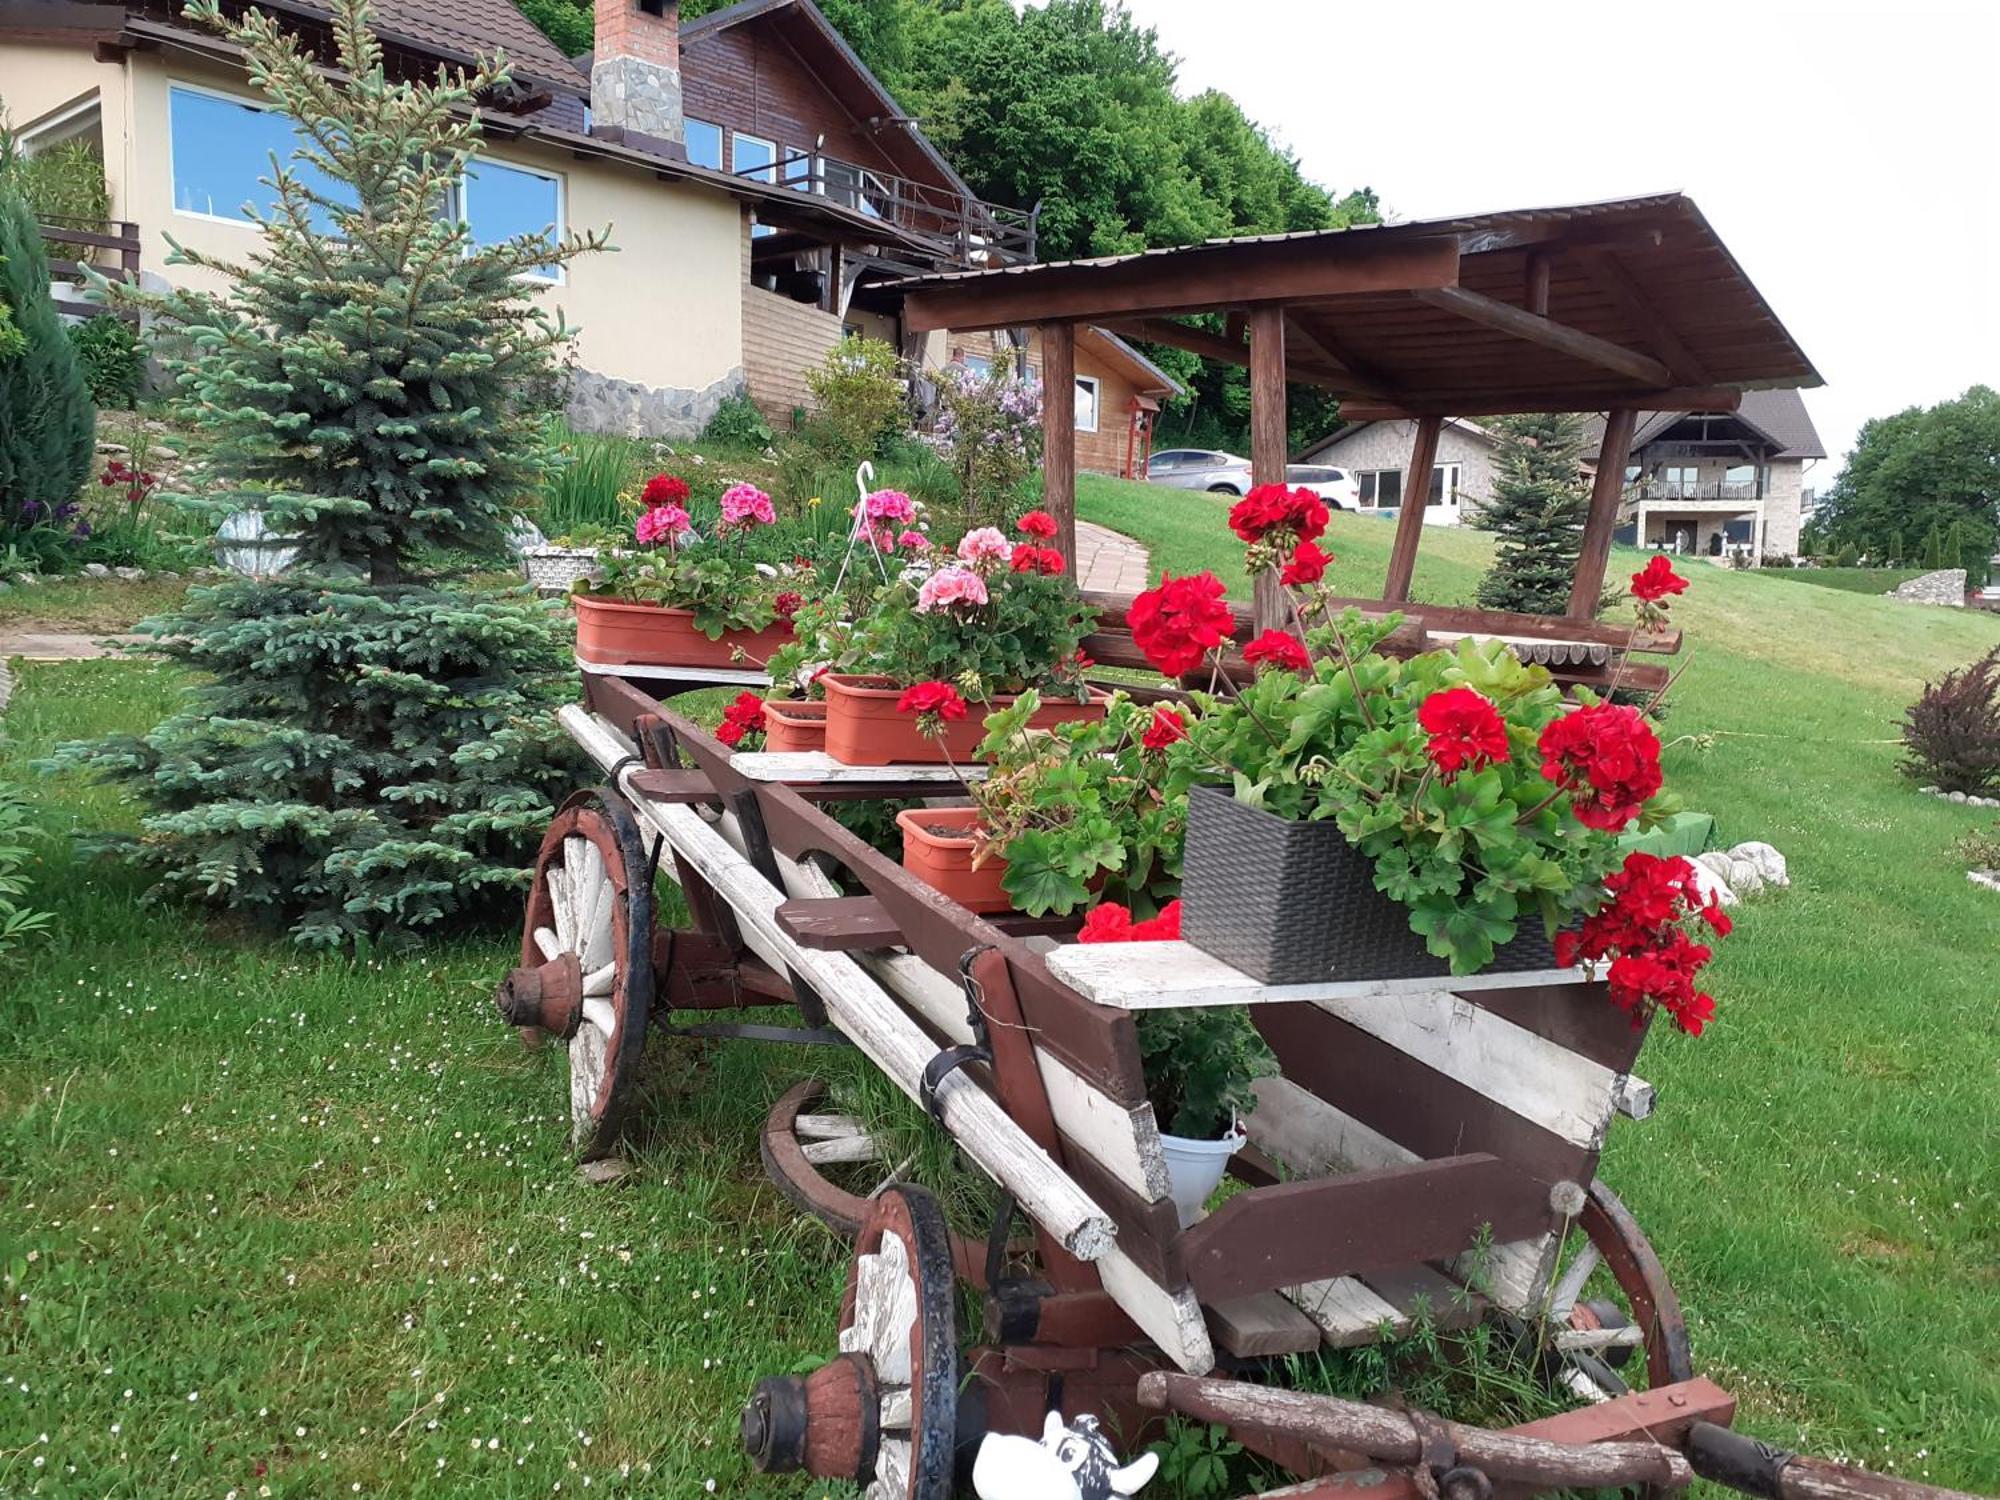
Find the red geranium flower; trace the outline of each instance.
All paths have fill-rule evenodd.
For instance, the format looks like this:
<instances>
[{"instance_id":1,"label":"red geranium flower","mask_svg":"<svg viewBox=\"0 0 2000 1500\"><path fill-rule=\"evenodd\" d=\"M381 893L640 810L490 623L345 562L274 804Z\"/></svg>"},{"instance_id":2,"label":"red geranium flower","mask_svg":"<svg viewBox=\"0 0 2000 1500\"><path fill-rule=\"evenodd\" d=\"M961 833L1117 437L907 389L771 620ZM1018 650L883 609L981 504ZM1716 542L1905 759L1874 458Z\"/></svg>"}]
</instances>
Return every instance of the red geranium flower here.
<instances>
[{"instance_id":1,"label":"red geranium flower","mask_svg":"<svg viewBox=\"0 0 2000 1500\"><path fill-rule=\"evenodd\" d=\"M1559 932L1555 943L1558 963L1568 966L1582 959L1608 963L1605 975L1611 1000L1640 1024L1656 1009L1665 1010L1678 1028L1697 1037L1714 1014L1713 997L1695 988L1699 973L1713 955L1710 946L1693 940L1684 923L1697 916L1720 936L1730 931L1730 921L1715 903L1704 898L1695 869L1688 860L1634 851L1605 883L1607 902L1583 922L1580 932Z\"/></svg>"},{"instance_id":2,"label":"red geranium flower","mask_svg":"<svg viewBox=\"0 0 2000 1500\"><path fill-rule=\"evenodd\" d=\"M967 712L966 702L953 685L943 681L926 681L906 689L899 698L897 706L899 712L936 716L939 720L964 720Z\"/></svg>"},{"instance_id":3,"label":"red geranium flower","mask_svg":"<svg viewBox=\"0 0 2000 1500\"><path fill-rule=\"evenodd\" d=\"M1198 664L1206 653L1229 638L1235 627L1234 615L1224 600L1225 586L1211 573L1207 571L1179 579L1164 575L1160 586L1137 595L1127 617L1133 637L1148 661L1165 676L1178 677Z\"/></svg>"},{"instance_id":4,"label":"red geranium flower","mask_svg":"<svg viewBox=\"0 0 2000 1500\"><path fill-rule=\"evenodd\" d=\"M1115 902L1103 902L1088 911L1078 937L1079 943L1113 943L1133 941L1179 941L1181 934L1181 903L1177 898L1164 906L1156 918L1134 923L1128 908Z\"/></svg>"},{"instance_id":5,"label":"red geranium flower","mask_svg":"<svg viewBox=\"0 0 2000 1500\"><path fill-rule=\"evenodd\" d=\"M1053 576L1062 574L1066 566L1059 550L1023 543L1015 546L1010 559L1011 570L1016 573L1037 573Z\"/></svg>"},{"instance_id":6,"label":"red geranium flower","mask_svg":"<svg viewBox=\"0 0 2000 1500\"><path fill-rule=\"evenodd\" d=\"M774 600L774 610L779 618L788 620L792 618L804 602L802 595L795 591L779 591Z\"/></svg>"},{"instance_id":7,"label":"red geranium flower","mask_svg":"<svg viewBox=\"0 0 2000 1500\"><path fill-rule=\"evenodd\" d=\"M1186 738L1185 720L1179 710L1163 704L1155 707L1151 721L1142 734L1141 743L1146 750L1162 751L1175 742Z\"/></svg>"},{"instance_id":8,"label":"red geranium flower","mask_svg":"<svg viewBox=\"0 0 2000 1500\"><path fill-rule=\"evenodd\" d=\"M1047 511L1037 509L1024 514L1017 523L1018 530L1024 535L1045 540L1054 538L1057 533L1057 522Z\"/></svg>"},{"instance_id":9,"label":"red geranium flower","mask_svg":"<svg viewBox=\"0 0 2000 1500\"><path fill-rule=\"evenodd\" d=\"M1638 599L1648 602L1656 602L1667 596L1683 593L1688 588L1688 581L1675 573L1671 562L1664 553L1656 553L1644 569L1631 575L1632 592Z\"/></svg>"},{"instance_id":10,"label":"red geranium flower","mask_svg":"<svg viewBox=\"0 0 2000 1500\"><path fill-rule=\"evenodd\" d=\"M1660 790L1659 741L1641 714L1629 706L1604 703L1571 711L1548 724L1537 743L1542 757L1542 776L1572 793L1572 810L1585 826L1611 832L1621 832L1638 814L1642 804Z\"/></svg>"},{"instance_id":11,"label":"red geranium flower","mask_svg":"<svg viewBox=\"0 0 2000 1500\"><path fill-rule=\"evenodd\" d=\"M1310 667L1310 658L1305 648L1291 635L1275 628L1264 632L1244 648L1244 659L1254 667L1268 663L1283 670L1302 671Z\"/></svg>"},{"instance_id":12,"label":"red geranium flower","mask_svg":"<svg viewBox=\"0 0 2000 1500\"><path fill-rule=\"evenodd\" d=\"M1429 695L1420 706L1416 718L1429 737L1425 752L1446 781L1468 766L1476 769L1508 759L1511 753L1505 722L1495 705L1471 687L1460 686Z\"/></svg>"},{"instance_id":13,"label":"red geranium flower","mask_svg":"<svg viewBox=\"0 0 2000 1500\"><path fill-rule=\"evenodd\" d=\"M649 509L671 504L683 504L689 499L690 489L686 481L675 475L660 473L648 480L642 491L642 503Z\"/></svg>"},{"instance_id":14,"label":"red geranium flower","mask_svg":"<svg viewBox=\"0 0 2000 1500\"><path fill-rule=\"evenodd\" d=\"M1291 489L1281 483L1254 486L1230 511L1229 524L1237 536L1247 543L1260 542L1275 532L1288 532L1299 542L1315 541L1325 531L1328 521L1328 508L1313 491L1303 488Z\"/></svg>"},{"instance_id":15,"label":"red geranium flower","mask_svg":"<svg viewBox=\"0 0 2000 1500\"><path fill-rule=\"evenodd\" d=\"M717 738L723 743L733 748L741 743L748 735L762 733L766 727L764 702L753 693L743 691L724 711L723 722L717 731Z\"/></svg>"},{"instance_id":16,"label":"red geranium flower","mask_svg":"<svg viewBox=\"0 0 2000 1500\"><path fill-rule=\"evenodd\" d=\"M1293 552L1281 573L1281 582L1288 587L1299 587L1320 582L1332 558L1311 541L1302 541Z\"/></svg>"}]
</instances>

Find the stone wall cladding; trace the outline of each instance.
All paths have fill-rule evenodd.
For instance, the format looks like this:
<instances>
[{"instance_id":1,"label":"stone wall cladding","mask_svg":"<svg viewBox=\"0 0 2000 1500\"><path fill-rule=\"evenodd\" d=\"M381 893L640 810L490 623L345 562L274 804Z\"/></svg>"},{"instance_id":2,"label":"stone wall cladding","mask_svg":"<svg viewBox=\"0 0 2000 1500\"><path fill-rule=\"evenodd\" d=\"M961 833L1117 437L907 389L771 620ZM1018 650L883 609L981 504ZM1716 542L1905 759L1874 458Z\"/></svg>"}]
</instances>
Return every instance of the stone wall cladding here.
<instances>
[{"instance_id":1,"label":"stone wall cladding","mask_svg":"<svg viewBox=\"0 0 2000 1500\"><path fill-rule=\"evenodd\" d=\"M676 68L635 56L599 57L591 72L591 107L593 123L670 141L685 142L685 124L681 75Z\"/></svg>"},{"instance_id":2,"label":"stone wall cladding","mask_svg":"<svg viewBox=\"0 0 2000 1500\"><path fill-rule=\"evenodd\" d=\"M1357 432L1312 451L1304 463L1335 466L1358 472L1393 469L1404 473L1408 468L1414 443L1414 422L1372 422ZM1459 488L1463 512L1468 515L1493 495L1494 446L1489 440L1448 422L1440 430L1436 463L1460 465Z\"/></svg>"},{"instance_id":3,"label":"stone wall cladding","mask_svg":"<svg viewBox=\"0 0 2000 1500\"><path fill-rule=\"evenodd\" d=\"M1803 460L1778 458L1769 464L1769 480L1763 504L1764 516L1763 552L1768 555L1777 554L1796 557L1799 549L1802 522Z\"/></svg>"},{"instance_id":4,"label":"stone wall cladding","mask_svg":"<svg viewBox=\"0 0 2000 1500\"><path fill-rule=\"evenodd\" d=\"M1950 607L1964 607L1968 573L1963 569L1951 569L1931 572L1897 586L1890 597L1908 602Z\"/></svg>"},{"instance_id":5,"label":"stone wall cladding","mask_svg":"<svg viewBox=\"0 0 2000 1500\"><path fill-rule=\"evenodd\" d=\"M811 404L804 373L820 364L843 336L842 320L812 304L801 303L752 285L744 290L743 352L750 395L772 427L788 431L795 410Z\"/></svg>"},{"instance_id":6,"label":"stone wall cladding","mask_svg":"<svg viewBox=\"0 0 2000 1500\"><path fill-rule=\"evenodd\" d=\"M746 388L745 370L738 368L702 389L655 388L581 369L575 373L565 411L565 420L576 431L684 441L698 437L726 398L743 393Z\"/></svg>"}]
</instances>

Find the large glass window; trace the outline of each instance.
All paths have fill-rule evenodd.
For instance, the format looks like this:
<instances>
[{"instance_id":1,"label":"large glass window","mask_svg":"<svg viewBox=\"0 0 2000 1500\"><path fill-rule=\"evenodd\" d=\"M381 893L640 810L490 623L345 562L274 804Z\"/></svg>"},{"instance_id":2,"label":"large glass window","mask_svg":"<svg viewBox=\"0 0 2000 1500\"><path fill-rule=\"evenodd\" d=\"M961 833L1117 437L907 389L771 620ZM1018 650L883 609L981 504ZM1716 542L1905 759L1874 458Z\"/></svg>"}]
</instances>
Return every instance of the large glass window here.
<instances>
[{"instance_id":1,"label":"large glass window","mask_svg":"<svg viewBox=\"0 0 2000 1500\"><path fill-rule=\"evenodd\" d=\"M685 121L685 143L689 161L695 165L720 170L723 164L723 130L719 124L688 116Z\"/></svg>"},{"instance_id":2,"label":"large glass window","mask_svg":"<svg viewBox=\"0 0 2000 1500\"><path fill-rule=\"evenodd\" d=\"M554 176L485 159L470 164L459 189L457 212L470 228L475 245L495 245L525 234L564 232L560 180ZM559 267L546 267L523 273L536 279L561 281Z\"/></svg>"},{"instance_id":3,"label":"large glass window","mask_svg":"<svg viewBox=\"0 0 2000 1500\"><path fill-rule=\"evenodd\" d=\"M249 223L246 204L267 212L278 196L265 182L275 176L273 157L290 169L304 185L329 197L340 197L340 188L305 162L290 160L300 140L290 119L278 111L216 93L177 85L169 89L170 156L173 206L178 213ZM322 210L314 214L316 227L330 227Z\"/></svg>"},{"instance_id":4,"label":"large glass window","mask_svg":"<svg viewBox=\"0 0 2000 1500\"><path fill-rule=\"evenodd\" d=\"M1400 506L1403 474L1398 468L1387 470L1361 471L1356 475L1360 493L1360 503L1363 508L1387 508Z\"/></svg>"},{"instance_id":5,"label":"large glass window","mask_svg":"<svg viewBox=\"0 0 2000 1500\"><path fill-rule=\"evenodd\" d=\"M754 180L768 182L775 180L770 169L776 161L777 154L774 142L737 132L731 138L732 152L731 171L737 175L753 176Z\"/></svg>"},{"instance_id":6,"label":"large glass window","mask_svg":"<svg viewBox=\"0 0 2000 1500\"><path fill-rule=\"evenodd\" d=\"M1100 383L1096 377L1076 376L1075 381L1075 429L1082 432L1097 432L1099 424Z\"/></svg>"}]
</instances>

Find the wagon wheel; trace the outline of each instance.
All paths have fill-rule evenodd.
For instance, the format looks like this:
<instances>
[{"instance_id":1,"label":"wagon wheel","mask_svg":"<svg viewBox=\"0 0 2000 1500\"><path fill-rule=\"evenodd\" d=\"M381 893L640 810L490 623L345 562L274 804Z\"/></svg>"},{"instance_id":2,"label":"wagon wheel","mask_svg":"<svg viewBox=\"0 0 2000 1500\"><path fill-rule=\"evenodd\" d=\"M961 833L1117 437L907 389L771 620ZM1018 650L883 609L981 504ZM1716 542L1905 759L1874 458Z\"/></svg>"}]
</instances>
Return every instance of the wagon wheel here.
<instances>
[{"instance_id":1,"label":"wagon wheel","mask_svg":"<svg viewBox=\"0 0 2000 1500\"><path fill-rule=\"evenodd\" d=\"M771 1110L760 1138L760 1152L767 1175L785 1198L798 1210L817 1218L839 1237L850 1242L857 1238L877 1192L887 1187L897 1173L862 1120L825 1111L826 1084L808 1078L787 1091Z\"/></svg>"},{"instance_id":2,"label":"wagon wheel","mask_svg":"<svg viewBox=\"0 0 2000 1500\"><path fill-rule=\"evenodd\" d=\"M1641 1381L1652 1388L1690 1379L1694 1375L1684 1319L1672 1283L1635 1218L1603 1182L1594 1180L1577 1221L1585 1236L1567 1258L1553 1285L1548 1322L1552 1370L1559 1384L1588 1399L1600 1400L1624 1394ZM1643 1351L1643 1364L1633 1357Z\"/></svg>"},{"instance_id":3,"label":"wagon wheel","mask_svg":"<svg viewBox=\"0 0 2000 1500\"><path fill-rule=\"evenodd\" d=\"M873 1468L863 1475L864 1500L948 1500L953 1492L956 1430L957 1353L950 1240L941 1208L929 1193L913 1186L887 1189L871 1206L859 1237L842 1306L839 1350L866 1356L872 1366L879 1395L879 1439Z\"/></svg>"},{"instance_id":4,"label":"wagon wheel","mask_svg":"<svg viewBox=\"0 0 2000 1500\"><path fill-rule=\"evenodd\" d=\"M655 903L644 842L630 808L614 794L602 790L574 795L556 815L542 841L526 906L521 963L500 986L495 1000L503 1016L530 1037L545 1033L569 1044L571 1143L580 1161L598 1158L612 1151L638 1068L654 986L653 946Z\"/></svg>"}]
</instances>

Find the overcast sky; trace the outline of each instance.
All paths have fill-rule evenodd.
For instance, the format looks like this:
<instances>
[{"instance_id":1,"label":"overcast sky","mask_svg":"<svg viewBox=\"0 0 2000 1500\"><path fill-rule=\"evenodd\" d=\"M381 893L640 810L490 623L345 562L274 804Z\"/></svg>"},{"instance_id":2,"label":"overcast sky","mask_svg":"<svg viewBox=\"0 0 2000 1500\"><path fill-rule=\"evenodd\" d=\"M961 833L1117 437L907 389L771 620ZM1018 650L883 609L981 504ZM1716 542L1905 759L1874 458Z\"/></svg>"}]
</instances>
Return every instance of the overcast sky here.
<instances>
[{"instance_id":1,"label":"overcast sky","mask_svg":"<svg viewBox=\"0 0 2000 1500\"><path fill-rule=\"evenodd\" d=\"M1974 382L2000 384L2000 0L1861 0L1817 5L1791 0L1679 0L1675 3L1417 0L1381 5L1348 0L1127 0L1131 13L1180 58L1183 90L1222 89L1301 158L1306 174L1335 190L1374 186L1392 219L1573 203L1678 189L1694 199L1827 382L1804 397L1832 459L1809 472L1807 484L1824 489L1866 418L1952 397Z\"/></svg>"}]
</instances>

